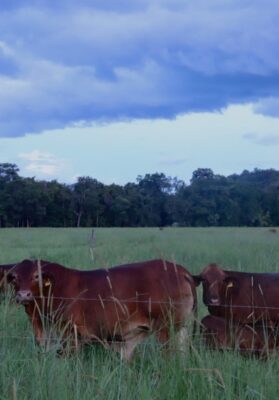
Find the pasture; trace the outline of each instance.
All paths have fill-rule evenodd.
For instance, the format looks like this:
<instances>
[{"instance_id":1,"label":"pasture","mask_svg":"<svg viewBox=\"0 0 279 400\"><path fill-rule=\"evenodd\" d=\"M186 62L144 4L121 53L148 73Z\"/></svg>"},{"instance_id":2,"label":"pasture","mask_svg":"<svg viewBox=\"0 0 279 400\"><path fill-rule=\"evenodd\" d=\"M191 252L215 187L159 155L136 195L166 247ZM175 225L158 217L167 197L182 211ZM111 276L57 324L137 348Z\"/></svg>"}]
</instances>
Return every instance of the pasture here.
<instances>
[{"instance_id":1,"label":"pasture","mask_svg":"<svg viewBox=\"0 0 279 400\"><path fill-rule=\"evenodd\" d=\"M244 358L235 352L213 352L204 347L198 334L191 342L191 352L185 347L185 353L166 354L152 337L137 348L135 359L128 365L120 361L118 355L104 350L99 346L91 346L83 349L79 354L66 358L58 358L53 350L44 354L35 344L31 327L23 308L9 303L9 299L5 299L0 306L0 400L9 399L101 399L107 400L122 399L150 400L193 399L231 400L274 399L279 398L279 356L271 357L266 361L261 361L254 358ZM164 258L184 265L192 273L199 273L204 266L210 262L215 262L228 269L260 272L279 271L279 234L274 234L265 228L164 228L114 229L96 229L96 242L92 252L90 237L92 231L88 229L0 229L0 264L16 262L25 258L39 258L57 262L69 267L83 269L102 268L129 262L158 258ZM207 313L201 301L201 287L199 287L199 320Z\"/></svg>"}]
</instances>

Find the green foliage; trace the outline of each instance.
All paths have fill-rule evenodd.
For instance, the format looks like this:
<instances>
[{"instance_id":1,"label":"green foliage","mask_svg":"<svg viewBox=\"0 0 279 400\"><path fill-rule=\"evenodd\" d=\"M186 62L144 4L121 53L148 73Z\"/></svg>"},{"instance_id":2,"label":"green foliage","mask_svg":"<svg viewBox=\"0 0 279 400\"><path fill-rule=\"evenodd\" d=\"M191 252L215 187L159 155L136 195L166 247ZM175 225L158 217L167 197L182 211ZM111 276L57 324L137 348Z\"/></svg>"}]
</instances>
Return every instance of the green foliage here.
<instances>
[{"instance_id":1,"label":"green foliage","mask_svg":"<svg viewBox=\"0 0 279 400\"><path fill-rule=\"evenodd\" d=\"M243 171L239 176L235 174L227 177L216 175L208 168L200 168L193 172L191 183L187 185L176 178L167 177L162 173L147 174L143 176L138 176L136 183L128 183L124 186L114 184L106 185L90 177L79 177L76 183L71 185L60 184L56 181L38 181L33 178L23 178L18 175L19 170L15 164L0 164L0 227L44 226L61 227L80 226L113 227L188 226L279 226L279 172L272 169L266 170Z\"/></svg>"}]
</instances>

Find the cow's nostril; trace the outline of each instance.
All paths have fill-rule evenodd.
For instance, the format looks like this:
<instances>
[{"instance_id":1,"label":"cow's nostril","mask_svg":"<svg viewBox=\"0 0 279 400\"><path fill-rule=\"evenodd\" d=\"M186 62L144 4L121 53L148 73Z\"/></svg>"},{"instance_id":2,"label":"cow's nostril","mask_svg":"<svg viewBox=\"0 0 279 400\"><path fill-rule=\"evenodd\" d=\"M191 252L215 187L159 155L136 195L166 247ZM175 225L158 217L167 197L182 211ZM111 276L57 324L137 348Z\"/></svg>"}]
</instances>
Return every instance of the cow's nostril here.
<instances>
[{"instance_id":1,"label":"cow's nostril","mask_svg":"<svg viewBox=\"0 0 279 400\"><path fill-rule=\"evenodd\" d=\"M212 298L210 300L211 304L218 304L219 302L219 298L217 297Z\"/></svg>"}]
</instances>

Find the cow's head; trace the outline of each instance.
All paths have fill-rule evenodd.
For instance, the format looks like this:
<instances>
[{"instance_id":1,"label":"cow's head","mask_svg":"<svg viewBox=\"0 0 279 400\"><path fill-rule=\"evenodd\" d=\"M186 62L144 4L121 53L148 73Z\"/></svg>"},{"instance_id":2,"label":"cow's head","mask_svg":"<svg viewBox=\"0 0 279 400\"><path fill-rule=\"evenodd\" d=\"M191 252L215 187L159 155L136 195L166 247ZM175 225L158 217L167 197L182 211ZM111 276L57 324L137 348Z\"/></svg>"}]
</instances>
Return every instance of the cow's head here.
<instances>
[{"instance_id":1,"label":"cow's head","mask_svg":"<svg viewBox=\"0 0 279 400\"><path fill-rule=\"evenodd\" d=\"M53 286L53 278L48 272L44 270L44 263L39 261L25 260L18 264L8 273L7 278L8 282L14 286L16 302L19 304L27 305L31 303L36 299L42 296L48 296Z\"/></svg>"},{"instance_id":2,"label":"cow's head","mask_svg":"<svg viewBox=\"0 0 279 400\"><path fill-rule=\"evenodd\" d=\"M203 284L203 299L204 303L208 306L218 306L227 303L232 294L235 292L238 286L235 278L230 276L227 272L222 269L215 264L209 264L198 276L194 276L194 279L197 285L201 283Z\"/></svg>"}]
</instances>

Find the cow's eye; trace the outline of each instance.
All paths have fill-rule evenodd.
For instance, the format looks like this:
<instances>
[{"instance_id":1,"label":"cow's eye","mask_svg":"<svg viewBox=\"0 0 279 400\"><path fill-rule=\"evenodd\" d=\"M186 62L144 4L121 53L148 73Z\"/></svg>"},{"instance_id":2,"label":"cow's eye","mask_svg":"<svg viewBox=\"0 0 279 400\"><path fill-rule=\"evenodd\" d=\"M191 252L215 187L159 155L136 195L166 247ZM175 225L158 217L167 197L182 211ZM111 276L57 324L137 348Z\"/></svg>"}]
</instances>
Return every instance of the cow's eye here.
<instances>
[{"instance_id":1,"label":"cow's eye","mask_svg":"<svg viewBox=\"0 0 279 400\"><path fill-rule=\"evenodd\" d=\"M37 281L39 280L39 275L37 274L35 274L33 278L36 282Z\"/></svg>"}]
</instances>

